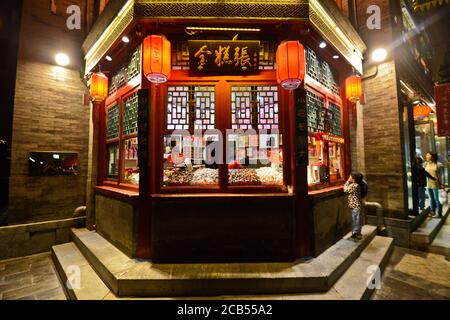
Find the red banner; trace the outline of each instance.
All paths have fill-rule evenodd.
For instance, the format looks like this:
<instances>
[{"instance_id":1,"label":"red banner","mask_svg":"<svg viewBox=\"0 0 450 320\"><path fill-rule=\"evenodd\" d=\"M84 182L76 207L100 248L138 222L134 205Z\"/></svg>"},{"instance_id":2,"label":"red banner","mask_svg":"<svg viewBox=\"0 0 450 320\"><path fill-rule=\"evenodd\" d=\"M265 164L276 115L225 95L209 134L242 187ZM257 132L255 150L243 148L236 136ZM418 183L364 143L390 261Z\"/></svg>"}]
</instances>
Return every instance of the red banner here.
<instances>
[{"instance_id":1,"label":"red banner","mask_svg":"<svg viewBox=\"0 0 450 320\"><path fill-rule=\"evenodd\" d=\"M446 83L448 84L437 85L434 87L436 103L437 122L438 130L438 136L450 136L450 83Z\"/></svg>"}]
</instances>

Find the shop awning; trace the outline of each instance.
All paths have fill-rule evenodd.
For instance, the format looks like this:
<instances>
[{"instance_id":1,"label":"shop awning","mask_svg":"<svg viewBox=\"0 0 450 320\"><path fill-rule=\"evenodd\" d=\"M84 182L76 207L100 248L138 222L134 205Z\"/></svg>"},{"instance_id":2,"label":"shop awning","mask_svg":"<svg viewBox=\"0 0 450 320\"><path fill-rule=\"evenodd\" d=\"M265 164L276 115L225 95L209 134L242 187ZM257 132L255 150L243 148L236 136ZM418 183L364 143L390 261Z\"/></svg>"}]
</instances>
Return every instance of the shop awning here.
<instances>
[{"instance_id":1,"label":"shop awning","mask_svg":"<svg viewBox=\"0 0 450 320\"><path fill-rule=\"evenodd\" d=\"M446 4L450 4L450 0L412 0L413 7L415 11L419 11L429 10L442 5Z\"/></svg>"}]
</instances>

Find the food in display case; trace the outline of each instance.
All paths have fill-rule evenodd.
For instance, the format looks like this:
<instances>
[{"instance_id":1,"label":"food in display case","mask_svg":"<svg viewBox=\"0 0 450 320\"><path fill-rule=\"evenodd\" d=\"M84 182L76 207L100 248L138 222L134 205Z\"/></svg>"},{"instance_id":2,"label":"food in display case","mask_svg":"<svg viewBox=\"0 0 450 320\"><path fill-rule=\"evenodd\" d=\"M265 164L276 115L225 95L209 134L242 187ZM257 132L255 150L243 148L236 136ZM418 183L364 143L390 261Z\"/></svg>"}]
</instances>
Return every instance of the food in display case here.
<instances>
[{"instance_id":1,"label":"food in display case","mask_svg":"<svg viewBox=\"0 0 450 320\"><path fill-rule=\"evenodd\" d=\"M256 172L256 170L252 169L232 169L230 170L229 171L229 182L230 184L239 185L254 185L261 184L261 181Z\"/></svg>"},{"instance_id":2,"label":"food in display case","mask_svg":"<svg viewBox=\"0 0 450 320\"><path fill-rule=\"evenodd\" d=\"M276 169L272 167L262 167L255 170L257 175L260 180L262 184L277 185L282 185L283 183L283 172L280 166Z\"/></svg>"},{"instance_id":3,"label":"food in display case","mask_svg":"<svg viewBox=\"0 0 450 320\"><path fill-rule=\"evenodd\" d=\"M208 151L208 144L219 137L209 136L206 142L202 137L192 136L171 136L169 135L164 137L164 169L163 186L191 186L214 185L218 185L218 172L217 165L213 164L207 164L205 160L212 155ZM179 150L183 151L178 153L173 149L177 146Z\"/></svg>"},{"instance_id":4,"label":"food in display case","mask_svg":"<svg viewBox=\"0 0 450 320\"><path fill-rule=\"evenodd\" d=\"M124 178L124 182L128 184L137 185L139 184L139 178L138 155L138 138L133 138L124 141Z\"/></svg>"},{"instance_id":5,"label":"food in display case","mask_svg":"<svg viewBox=\"0 0 450 320\"><path fill-rule=\"evenodd\" d=\"M214 169L204 168L200 168L202 169L198 169L194 172L193 177L191 181L191 184L198 185L205 185L218 184L218 170Z\"/></svg>"},{"instance_id":6,"label":"food in display case","mask_svg":"<svg viewBox=\"0 0 450 320\"><path fill-rule=\"evenodd\" d=\"M108 162L107 173L107 177L112 179L116 179L118 178L119 168L118 164L119 160L119 147L118 143L112 143L114 144L109 144L107 147L107 156Z\"/></svg>"}]
</instances>

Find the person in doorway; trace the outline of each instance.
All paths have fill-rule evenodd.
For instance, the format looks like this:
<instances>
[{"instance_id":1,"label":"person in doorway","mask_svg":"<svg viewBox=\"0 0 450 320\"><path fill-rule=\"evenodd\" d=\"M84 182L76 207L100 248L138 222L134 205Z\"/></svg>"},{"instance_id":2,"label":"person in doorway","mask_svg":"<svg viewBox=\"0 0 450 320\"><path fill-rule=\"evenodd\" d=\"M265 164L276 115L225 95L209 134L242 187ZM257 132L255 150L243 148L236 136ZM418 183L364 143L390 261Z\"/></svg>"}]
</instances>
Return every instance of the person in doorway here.
<instances>
[{"instance_id":1,"label":"person in doorway","mask_svg":"<svg viewBox=\"0 0 450 320\"><path fill-rule=\"evenodd\" d=\"M442 206L439 200L439 190L441 186L440 180L441 176L441 170L442 164L438 163L438 158L437 154L429 151L426 155L426 163L424 167L427 173L435 179L427 178L427 187L428 193L430 200L430 208L432 216L436 217L436 209L437 211L437 217L442 218Z\"/></svg>"},{"instance_id":2,"label":"person in doorway","mask_svg":"<svg viewBox=\"0 0 450 320\"><path fill-rule=\"evenodd\" d=\"M344 192L348 194L348 205L352 212L352 234L351 238L355 240L362 240L362 233L361 235L362 228L362 208L361 191L362 175L359 173L352 173L346 182L344 186Z\"/></svg>"},{"instance_id":3,"label":"person in doorway","mask_svg":"<svg viewBox=\"0 0 450 320\"><path fill-rule=\"evenodd\" d=\"M416 180L418 193L419 206L420 212L424 210L425 206L425 189L427 185L427 178L433 180L433 181L437 181L437 179L435 178L426 171L423 166L423 160L421 157L417 156L415 158L415 163L417 175L417 182Z\"/></svg>"}]
</instances>

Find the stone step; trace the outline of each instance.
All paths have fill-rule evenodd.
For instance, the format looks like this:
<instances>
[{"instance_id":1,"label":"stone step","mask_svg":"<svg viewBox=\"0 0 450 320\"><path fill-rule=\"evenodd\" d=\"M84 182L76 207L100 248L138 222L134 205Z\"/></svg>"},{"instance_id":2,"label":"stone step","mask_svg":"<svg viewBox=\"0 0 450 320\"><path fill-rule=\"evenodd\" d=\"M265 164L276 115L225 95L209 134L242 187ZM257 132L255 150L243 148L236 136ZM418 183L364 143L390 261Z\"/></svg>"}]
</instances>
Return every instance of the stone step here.
<instances>
[{"instance_id":1,"label":"stone step","mask_svg":"<svg viewBox=\"0 0 450 320\"><path fill-rule=\"evenodd\" d=\"M450 220L448 220L446 224L442 226L439 232L431 244L428 248L428 251L432 253L448 256L450 256L450 224Z\"/></svg>"},{"instance_id":2,"label":"stone step","mask_svg":"<svg viewBox=\"0 0 450 320\"><path fill-rule=\"evenodd\" d=\"M226 295L210 297L181 297L180 299L205 300L203 299L226 300L326 300L362 300L369 299L375 289L368 288L368 284L373 279L375 272L379 272L376 276L380 281L383 272L388 262L394 248L394 243L392 238L376 236L364 250L362 253L345 272L332 288L325 292L292 294L250 295ZM105 300L116 300L127 299L129 298L119 297L111 293L105 297ZM145 298L148 299L178 299L176 298L160 297L158 298Z\"/></svg>"},{"instance_id":3,"label":"stone step","mask_svg":"<svg viewBox=\"0 0 450 320\"><path fill-rule=\"evenodd\" d=\"M370 289L367 284L373 279L375 272L379 272L376 276L381 282L381 276L388 262L394 248L394 240L391 238L376 236L349 268L345 272L342 276L327 292L307 294L293 294L280 296L276 295L268 296L258 296L257 299L272 299L295 300L364 300L369 299L375 289ZM245 296L227 296L223 299L255 299L255 297Z\"/></svg>"},{"instance_id":4,"label":"stone step","mask_svg":"<svg viewBox=\"0 0 450 320\"><path fill-rule=\"evenodd\" d=\"M71 300L101 300L110 293L109 289L100 278L74 243L65 243L67 244L57 245L52 247L52 255L54 262L62 281L62 285ZM71 285L68 285L68 281L69 277ZM76 279L78 273L80 277Z\"/></svg>"},{"instance_id":5,"label":"stone step","mask_svg":"<svg viewBox=\"0 0 450 320\"><path fill-rule=\"evenodd\" d=\"M443 218L437 218L427 217L424 221L415 231L411 233L410 240L411 248L415 249L424 250L428 250L428 246L432 243L449 214L450 213L449 206L445 206L443 209L444 214Z\"/></svg>"},{"instance_id":6,"label":"stone step","mask_svg":"<svg viewBox=\"0 0 450 320\"><path fill-rule=\"evenodd\" d=\"M121 297L159 297L214 296L240 294L279 294L309 292L327 292L357 258L376 235L376 227L370 226L363 226L363 240L355 242L346 238L339 241L318 257L310 260L301 260L291 263L258 263L206 264L156 264L149 261L129 258L100 235L86 229L72 229L72 237L77 246L103 281L107 285L114 295Z\"/></svg>"}]
</instances>

